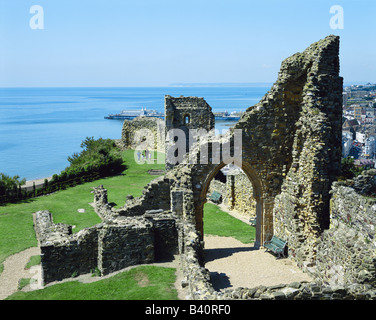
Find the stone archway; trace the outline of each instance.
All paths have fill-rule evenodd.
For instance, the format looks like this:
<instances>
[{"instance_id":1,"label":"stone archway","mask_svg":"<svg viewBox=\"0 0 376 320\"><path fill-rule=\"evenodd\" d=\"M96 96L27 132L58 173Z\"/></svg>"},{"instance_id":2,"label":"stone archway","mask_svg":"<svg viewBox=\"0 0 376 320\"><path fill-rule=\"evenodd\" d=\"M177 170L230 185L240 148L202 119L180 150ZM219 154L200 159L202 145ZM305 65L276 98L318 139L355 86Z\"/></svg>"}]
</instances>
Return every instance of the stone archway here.
<instances>
[{"instance_id":1,"label":"stone archway","mask_svg":"<svg viewBox=\"0 0 376 320\"><path fill-rule=\"evenodd\" d=\"M264 204L262 182L254 169L247 163L243 163L241 168L245 173L252 184L253 188L253 195L256 201L256 215L257 219L256 226L256 236L255 247L261 246L265 240L265 230L273 230L273 225L266 225L266 223L272 223L272 219L264 219L265 212L264 211ZM202 189L198 198L197 205L195 212L196 228L200 233L203 240L204 230L204 225L203 221L204 213L204 205L206 202L207 193L209 188L210 183L215 176L226 164L222 162L222 163L213 168L206 176L202 185Z\"/></svg>"}]
</instances>

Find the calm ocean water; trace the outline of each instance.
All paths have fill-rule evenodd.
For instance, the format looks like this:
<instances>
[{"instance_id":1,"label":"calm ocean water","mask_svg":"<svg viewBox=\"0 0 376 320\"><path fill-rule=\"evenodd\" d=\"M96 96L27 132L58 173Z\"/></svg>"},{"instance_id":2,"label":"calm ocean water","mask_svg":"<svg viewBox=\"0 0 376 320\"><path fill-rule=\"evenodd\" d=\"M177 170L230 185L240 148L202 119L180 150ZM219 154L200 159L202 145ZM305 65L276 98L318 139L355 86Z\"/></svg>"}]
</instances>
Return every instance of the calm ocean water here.
<instances>
[{"instance_id":1,"label":"calm ocean water","mask_svg":"<svg viewBox=\"0 0 376 320\"><path fill-rule=\"evenodd\" d=\"M121 135L122 121L116 120L105 120L104 116L124 110L139 110L143 107L164 112L164 95L168 94L177 97L181 95L204 97L214 111L242 111L258 102L270 88L266 87L166 87L162 88L0 88L0 171L12 176L17 175L28 180L47 177L60 172L69 165L67 158L75 152L81 152L80 143L87 137L120 139ZM228 126L223 123L219 123L215 126L220 131Z\"/></svg>"}]
</instances>

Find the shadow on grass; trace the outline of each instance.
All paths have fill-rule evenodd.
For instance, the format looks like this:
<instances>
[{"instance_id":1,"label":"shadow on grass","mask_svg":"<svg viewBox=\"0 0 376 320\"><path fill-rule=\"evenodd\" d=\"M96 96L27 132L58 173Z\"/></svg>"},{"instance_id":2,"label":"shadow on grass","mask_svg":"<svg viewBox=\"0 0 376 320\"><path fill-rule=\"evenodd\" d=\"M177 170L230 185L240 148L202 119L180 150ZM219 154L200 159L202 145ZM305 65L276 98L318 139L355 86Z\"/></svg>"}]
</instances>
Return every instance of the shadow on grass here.
<instances>
[{"instance_id":1,"label":"shadow on grass","mask_svg":"<svg viewBox=\"0 0 376 320\"><path fill-rule=\"evenodd\" d=\"M0 203L0 207L5 207L10 204L26 204L31 203L37 201L37 197L30 197L32 198L22 199L24 200L11 201L3 203Z\"/></svg>"}]
</instances>

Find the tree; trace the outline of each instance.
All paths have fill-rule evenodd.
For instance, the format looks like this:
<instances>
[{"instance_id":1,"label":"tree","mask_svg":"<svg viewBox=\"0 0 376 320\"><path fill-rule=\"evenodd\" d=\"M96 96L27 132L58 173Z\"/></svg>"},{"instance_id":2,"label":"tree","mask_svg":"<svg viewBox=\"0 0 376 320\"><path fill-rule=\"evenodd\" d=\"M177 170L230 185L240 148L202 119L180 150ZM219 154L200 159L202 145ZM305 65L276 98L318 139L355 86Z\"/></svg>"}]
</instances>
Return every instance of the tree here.
<instances>
[{"instance_id":1,"label":"tree","mask_svg":"<svg viewBox=\"0 0 376 320\"><path fill-rule=\"evenodd\" d=\"M0 172L0 195L5 195L8 193L10 193L14 191L12 190L17 190L19 186L24 184L26 183L26 179L20 179L20 177L18 176L11 177L5 174Z\"/></svg>"}]
</instances>

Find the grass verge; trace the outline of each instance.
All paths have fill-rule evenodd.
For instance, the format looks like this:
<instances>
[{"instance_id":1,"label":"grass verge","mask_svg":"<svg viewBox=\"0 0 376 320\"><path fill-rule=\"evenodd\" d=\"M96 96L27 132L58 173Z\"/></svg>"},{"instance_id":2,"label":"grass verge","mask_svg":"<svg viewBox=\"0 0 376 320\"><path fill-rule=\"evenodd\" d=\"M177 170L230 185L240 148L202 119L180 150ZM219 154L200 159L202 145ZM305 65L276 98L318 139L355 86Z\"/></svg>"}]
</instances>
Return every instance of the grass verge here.
<instances>
[{"instance_id":1,"label":"grass verge","mask_svg":"<svg viewBox=\"0 0 376 320\"><path fill-rule=\"evenodd\" d=\"M39 290L28 292L18 292L5 299L8 300L151 300L178 300L177 292L174 286L175 278L175 269L151 266L140 266L124 272L119 273L109 278L90 283L83 283L76 281L71 281L47 287Z\"/></svg>"},{"instance_id":2,"label":"grass verge","mask_svg":"<svg viewBox=\"0 0 376 320\"><path fill-rule=\"evenodd\" d=\"M227 213L221 210L217 205L210 203L206 203L204 206L204 233L208 235L212 235L228 237L232 237L246 244L254 242L255 238L255 228L233 217Z\"/></svg>"}]
</instances>

